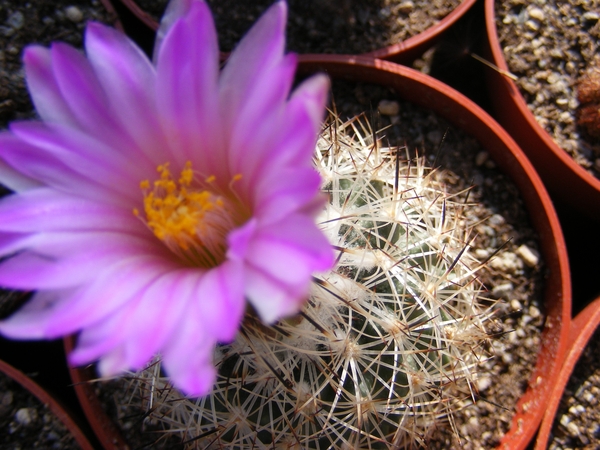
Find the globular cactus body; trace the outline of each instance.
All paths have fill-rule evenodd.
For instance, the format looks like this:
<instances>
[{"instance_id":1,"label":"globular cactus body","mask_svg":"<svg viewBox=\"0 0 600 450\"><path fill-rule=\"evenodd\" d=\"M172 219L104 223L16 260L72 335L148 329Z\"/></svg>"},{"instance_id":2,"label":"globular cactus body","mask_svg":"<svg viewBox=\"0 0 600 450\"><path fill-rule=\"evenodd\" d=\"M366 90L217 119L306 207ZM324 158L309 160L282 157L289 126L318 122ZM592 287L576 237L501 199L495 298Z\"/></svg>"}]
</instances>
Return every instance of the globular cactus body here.
<instances>
[{"instance_id":1,"label":"globular cactus body","mask_svg":"<svg viewBox=\"0 0 600 450\"><path fill-rule=\"evenodd\" d=\"M375 449L415 447L426 443L428 433L472 399L477 367L485 357L485 323L493 314L491 304L481 298L481 287L474 273L481 265L471 257L468 250L470 237L464 221L465 197L448 195L436 178L436 173L424 167L422 160L400 161L399 149L381 148L365 124L357 120L346 123L334 122L323 133L317 145L316 163L324 179L323 191L329 198L320 221L339 257L335 270L316 275L311 295L300 315L267 327L249 313L235 342L218 348L214 359L220 375L210 397L188 400L169 387L168 379L161 378L158 363L135 377L149 406L149 418L164 422L167 428L182 435L192 448L257 449Z\"/></svg>"}]
</instances>

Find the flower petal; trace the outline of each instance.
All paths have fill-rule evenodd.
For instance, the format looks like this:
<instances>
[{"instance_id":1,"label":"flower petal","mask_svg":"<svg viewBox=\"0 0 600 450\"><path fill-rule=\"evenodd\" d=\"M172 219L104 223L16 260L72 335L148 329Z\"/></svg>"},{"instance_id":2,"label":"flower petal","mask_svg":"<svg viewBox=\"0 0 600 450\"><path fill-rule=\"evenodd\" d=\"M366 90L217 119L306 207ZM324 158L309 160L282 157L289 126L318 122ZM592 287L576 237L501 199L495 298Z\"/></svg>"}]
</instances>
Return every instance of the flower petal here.
<instances>
[{"instance_id":1,"label":"flower petal","mask_svg":"<svg viewBox=\"0 0 600 450\"><path fill-rule=\"evenodd\" d=\"M154 255L140 255L122 259L117 263L113 263L110 267L102 272L80 292L57 307L53 312L46 332L49 337L58 337L78 331L108 316L142 291L155 279L163 273L174 270L174 266ZM103 300L98 301L99 297Z\"/></svg>"},{"instance_id":2,"label":"flower petal","mask_svg":"<svg viewBox=\"0 0 600 450\"><path fill-rule=\"evenodd\" d=\"M285 2L279 1L271 6L252 27L232 53L221 75L219 83L221 107L228 119L225 125L227 130L233 130L240 114L244 109L244 105L256 86L271 69L278 66L284 57L285 39L284 33L287 14L287 6Z\"/></svg>"},{"instance_id":3,"label":"flower petal","mask_svg":"<svg viewBox=\"0 0 600 450\"><path fill-rule=\"evenodd\" d=\"M25 233L47 231L85 231L96 230L130 232L142 230L143 224L128 210L104 203L94 202L84 198L67 195L45 187L31 189L18 195L10 195L0 199L0 231L20 232Z\"/></svg>"},{"instance_id":4,"label":"flower petal","mask_svg":"<svg viewBox=\"0 0 600 450\"><path fill-rule=\"evenodd\" d=\"M303 168L299 167L282 169L277 172L273 172L261 180L255 188L256 202L257 206L255 214L262 224L269 225L278 221L291 213L296 212L312 201L319 191L322 179L313 167ZM277 186L276 190L272 186Z\"/></svg>"},{"instance_id":5,"label":"flower petal","mask_svg":"<svg viewBox=\"0 0 600 450\"><path fill-rule=\"evenodd\" d=\"M128 149L128 153L133 153L137 160L148 158L154 167L164 163L164 152L166 141L161 133L155 96L156 88L156 74L153 66L142 50L122 33L112 28L96 23L91 23L87 26L85 44L88 58L103 90L109 93L108 100L112 112L117 122L123 124L124 130L137 145Z\"/></svg>"},{"instance_id":6,"label":"flower petal","mask_svg":"<svg viewBox=\"0 0 600 450\"><path fill-rule=\"evenodd\" d=\"M224 137L219 132L218 96L217 87L219 71L218 47L215 28L207 5L203 2L192 2L188 16L174 24L165 37L158 55L157 72L157 99L164 129L169 141L171 154L181 166L188 160L194 161L196 170L202 170L204 176L214 175L219 179L226 174L217 172L223 165L223 154L222 141Z\"/></svg>"},{"instance_id":7,"label":"flower petal","mask_svg":"<svg viewBox=\"0 0 600 450\"><path fill-rule=\"evenodd\" d=\"M26 190L38 187L41 185L38 181L24 175L10 166L0 159L0 184L13 191L18 192L26 191ZM1 142L0 143L0 155L2 155Z\"/></svg>"},{"instance_id":8,"label":"flower petal","mask_svg":"<svg viewBox=\"0 0 600 450\"><path fill-rule=\"evenodd\" d=\"M51 315L52 309L55 305L72 295L72 290L62 290L54 291L47 290L38 292L21 308L15 313L8 318L0 321L0 334L13 339L47 339L46 330Z\"/></svg>"},{"instance_id":9,"label":"flower petal","mask_svg":"<svg viewBox=\"0 0 600 450\"><path fill-rule=\"evenodd\" d=\"M129 255L156 254L155 246L146 240L131 236L105 232L97 233L47 233L28 234L3 248L4 256L8 252L23 251L0 262L0 285L15 289L53 289L74 286L93 279L106 267L116 264Z\"/></svg>"},{"instance_id":10,"label":"flower petal","mask_svg":"<svg viewBox=\"0 0 600 450\"><path fill-rule=\"evenodd\" d=\"M199 1L195 0L170 0L164 13L161 19L159 27L157 31L154 46L154 56L153 61L156 63L163 44L162 43L164 39L168 34L174 24L180 19L185 17L188 13L193 3Z\"/></svg>"},{"instance_id":11,"label":"flower petal","mask_svg":"<svg viewBox=\"0 0 600 450\"><path fill-rule=\"evenodd\" d=\"M60 123L74 127L78 127L79 123L69 106L64 99L55 78L52 66L52 57L49 49L37 45L29 46L25 49L23 58L25 69L27 85L37 112L44 122Z\"/></svg>"},{"instance_id":12,"label":"flower petal","mask_svg":"<svg viewBox=\"0 0 600 450\"><path fill-rule=\"evenodd\" d=\"M137 370L143 367L155 354L159 352L172 333L177 332L181 322L187 317L188 305L195 296L199 275L199 270L185 269L165 273L153 282L139 295L125 304L116 312L82 331L78 340L78 345L69 358L71 364L80 365L94 361L107 352L119 347L124 365L120 370Z\"/></svg>"},{"instance_id":13,"label":"flower petal","mask_svg":"<svg viewBox=\"0 0 600 450\"><path fill-rule=\"evenodd\" d=\"M112 148L84 133L57 125L48 125L37 122L21 122L11 124L11 132L25 143L37 148L42 153L54 156L71 169L87 178L105 186L107 191L114 191L118 197L128 197L134 201L140 198L139 182L151 174L155 174L155 166L143 161L134 162L120 153L114 152Z\"/></svg>"},{"instance_id":14,"label":"flower petal","mask_svg":"<svg viewBox=\"0 0 600 450\"><path fill-rule=\"evenodd\" d=\"M311 219L303 215L295 214L276 224L260 229L248 249L247 261L251 271L247 277L248 288L246 292L250 301L264 321L271 323L285 315L296 312L307 294L312 274L316 271L326 270L333 265L333 252L325 238Z\"/></svg>"},{"instance_id":15,"label":"flower petal","mask_svg":"<svg viewBox=\"0 0 600 450\"><path fill-rule=\"evenodd\" d=\"M25 142L11 133L0 133L0 156L12 167L18 168L21 173L32 179L61 191L71 193L78 193L88 198L108 202L131 204L121 200L117 193L111 194L107 188L100 185L94 180L77 173L53 155Z\"/></svg>"},{"instance_id":16,"label":"flower petal","mask_svg":"<svg viewBox=\"0 0 600 450\"><path fill-rule=\"evenodd\" d=\"M199 312L199 320L206 333L219 342L229 342L234 338L241 322L245 304L244 291L244 277L243 266L240 262L228 261L202 275L197 291L196 301Z\"/></svg>"}]
</instances>

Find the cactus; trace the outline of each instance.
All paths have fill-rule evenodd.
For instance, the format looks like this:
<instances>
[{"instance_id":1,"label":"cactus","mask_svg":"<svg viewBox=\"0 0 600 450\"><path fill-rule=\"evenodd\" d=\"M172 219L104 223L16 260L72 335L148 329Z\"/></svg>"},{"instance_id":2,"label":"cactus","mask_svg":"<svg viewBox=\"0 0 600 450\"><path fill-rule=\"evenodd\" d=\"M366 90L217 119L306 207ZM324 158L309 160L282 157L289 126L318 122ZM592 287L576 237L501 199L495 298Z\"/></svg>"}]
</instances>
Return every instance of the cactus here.
<instances>
[{"instance_id":1,"label":"cactus","mask_svg":"<svg viewBox=\"0 0 600 450\"><path fill-rule=\"evenodd\" d=\"M210 396L195 399L182 397L161 374L159 361L132 377L150 420L161 423L172 433L179 433L190 448L257 449L378 449L426 446L428 433L448 419L452 425L452 413L476 398L474 382L479 364L488 357L486 324L493 316L494 302L484 298L476 273L481 264L469 254L470 231L465 227L466 195L448 195L436 178L438 172L426 168L422 159L402 161L400 148L383 148L364 120L354 119L344 123L335 118L322 134L317 146L315 161L323 177L327 202L320 221L339 257L334 271L316 274L310 298L299 315L266 327L249 311L235 342L217 348L214 359L220 375Z\"/></svg>"}]
</instances>

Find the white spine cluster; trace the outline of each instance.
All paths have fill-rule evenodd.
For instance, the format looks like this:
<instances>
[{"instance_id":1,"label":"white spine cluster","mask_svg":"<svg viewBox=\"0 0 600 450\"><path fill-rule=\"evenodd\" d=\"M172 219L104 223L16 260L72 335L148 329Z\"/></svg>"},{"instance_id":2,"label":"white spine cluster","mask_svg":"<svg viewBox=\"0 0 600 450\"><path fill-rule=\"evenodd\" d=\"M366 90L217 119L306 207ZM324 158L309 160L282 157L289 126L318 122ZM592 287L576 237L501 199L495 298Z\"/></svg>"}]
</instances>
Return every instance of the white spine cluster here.
<instances>
[{"instance_id":1,"label":"white spine cluster","mask_svg":"<svg viewBox=\"0 0 600 450\"><path fill-rule=\"evenodd\" d=\"M476 368L485 358L484 343L488 337L484 324L493 315L491 303L481 299L481 287L474 273L481 266L468 252L470 236L466 228L464 196L448 195L432 170L427 169L421 160L401 161L398 148L382 148L363 121L355 120L344 123L335 120L322 134L316 150L316 164L324 179L323 190L329 198L320 221L339 257L335 270L316 276L311 295L301 314L267 328L249 313L235 342L217 349L214 360L220 374L210 397L188 400L172 389L155 365L135 377L152 420L163 422L170 432L179 433L190 448L239 449L389 449L423 446L431 430L476 395L473 386Z\"/></svg>"}]
</instances>

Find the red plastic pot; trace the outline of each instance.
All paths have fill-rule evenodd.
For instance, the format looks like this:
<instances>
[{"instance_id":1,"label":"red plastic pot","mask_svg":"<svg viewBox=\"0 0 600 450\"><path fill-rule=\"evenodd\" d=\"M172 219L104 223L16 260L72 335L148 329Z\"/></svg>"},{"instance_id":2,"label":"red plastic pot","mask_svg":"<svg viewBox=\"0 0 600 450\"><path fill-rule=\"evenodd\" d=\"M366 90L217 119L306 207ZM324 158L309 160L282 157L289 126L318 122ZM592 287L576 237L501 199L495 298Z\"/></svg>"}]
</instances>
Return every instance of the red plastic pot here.
<instances>
[{"instance_id":1,"label":"red plastic pot","mask_svg":"<svg viewBox=\"0 0 600 450\"><path fill-rule=\"evenodd\" d=\"M71 414L51 395L44 389L30 378L17 369L0 359L0 372L7 376L16 382L50 409L50 410L65 426L82 450L94 450L92 445Z\"/></svg>"},{"instance_id":2,"label":"red plastic pot","mask_svg":"<svg viewBox=\"0 0 600 450\"><path fill-rule=\"evenodd\" d=\"M587 217L600 222L600 181L575 162L567 152L558 146L552 138L538 123L527 105L516 84L509 78L494 70L488 68L486 73L489 92L497 120L512 136L530 159L550 192L559 202L572 206ZM504 71L509 70L500 45L496 28L496 20L494 8L494 0L485 0L485 17L489 43L488 58L499 68Z\"/></svg>"},{"instance_id":3,"label":"red plastic pot","mask_svg":"<svg viewBox=\"0 0 600 450\"><path fill-rule=\"evenodd\" d=\"M600 325L600 296L591 303L573 319L569 335L568 346L565 358L551 394L551 398L543 418L537 438L535 446L535 450L546 450L553 423L558 409L562 395L574 369L576 364L591 338Z\"/></svg>"},{"instance_id":4,"label":"red plastic pot","mask_svg":"<svg viewBox=\"0 0 600 450\"><path fill-rule=\"evenodd\" d=\"M364 56L374 57L400 63L408 64L416 59L437 42L449 28L457 22L475 4L477 0L463 0L453 11L437 23L426 30L401 42L364 54ZM155 18L141 8L135 0L120 0L136 17L152 30L157 30L159 24Z\"/></svg>"},{"instance_id":5,"label":"red plastic pot","mask_svg":"<svg viewBox=\"0 0 600 450\"><path fill-rule=\"evenodd\" d=\"M545 296L546 323L542 335L541 349L526 392L517 405L511 428L501 441L500 448L513 450L526 448L538 428L550 400L550 396L566 349L571 313L571 283L566 248L561 229L549 195L532 165L507 132L481 108L461 94L441 82L414 70L392 63L373 58L338 55L302 55L299 70L302 74L325 71L334 79L342 79L384 85L395 90L399 97L432 110L482 142L499 167L510 176L519 189L529 211L531 220L539 236L541 247L548 271ZM72 373L78 395L92 425L107 448L126 448L121 437L113 433L115 428L106 424L110 421L103 411L97 409L97 399L90 384L81 382L94 376L79 369L73 369ZM67 340L67 352L73 347L73 340Z\"/></svg>"}]
</instances>

